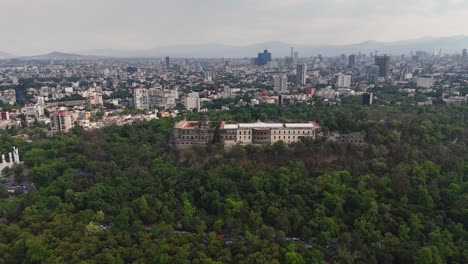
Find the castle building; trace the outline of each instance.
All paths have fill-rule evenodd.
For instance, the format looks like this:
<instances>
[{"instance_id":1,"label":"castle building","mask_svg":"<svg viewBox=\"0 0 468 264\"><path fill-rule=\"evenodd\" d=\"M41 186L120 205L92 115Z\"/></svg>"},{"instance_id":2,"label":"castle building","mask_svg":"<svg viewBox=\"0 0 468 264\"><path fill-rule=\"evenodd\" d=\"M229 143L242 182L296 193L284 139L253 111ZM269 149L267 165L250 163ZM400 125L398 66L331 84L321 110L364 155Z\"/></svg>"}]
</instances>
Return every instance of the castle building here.
<instances>
[{"instance_id":1,"label":"castle building","mask_svg":"<svg viewBox=\"0 0 468 264\"><path fill-rule=\"evenodd\" d=\"M202 121L194 121L182 120L174 125L173 138L173 142L177 148L185 148L196 145L205 146L217 140L223 143L227 146L231 145L240 144L244 145L249 144L253 144L262 145L270 143L272 144L281 141L287 144L298 142L305 138L310 138L315 139L320 131L320 126L313 121L304 123L266 123L262 122L250 123L227 124L223 121L212 122L206 119Z\"/></svg>"}]
</instances>

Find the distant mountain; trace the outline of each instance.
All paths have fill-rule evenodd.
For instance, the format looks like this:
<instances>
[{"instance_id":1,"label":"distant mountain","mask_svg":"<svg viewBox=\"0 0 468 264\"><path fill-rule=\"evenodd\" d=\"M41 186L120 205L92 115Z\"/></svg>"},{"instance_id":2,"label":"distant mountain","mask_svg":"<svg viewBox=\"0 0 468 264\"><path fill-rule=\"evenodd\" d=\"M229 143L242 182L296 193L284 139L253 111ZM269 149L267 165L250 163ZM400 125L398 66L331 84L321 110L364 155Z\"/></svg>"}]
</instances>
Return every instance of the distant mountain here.
<instances>
[{"instance_id":1,"label":"distant mountain","mask_svg":"<svg viewBox=\"0 0 468 264\"><path fill-rule=\"evenodd\" d=\"M468 36L460 35L461 36L439 37L427 37L415 39L391 42L366 41L361 43L345 45L321 45L293 44L275 41L271 42L260 43L244 46L236 46L220 44L192 44L181 45L165 46L153 49L143 50L120 50L106 49L77 52L79 54L112 57L162 57L166 56L177 57L214 58L227 57L255 57L258 52L262 52L266 48L271 52L273 57L282 57L290 55L290 47L294 47L294 50L299 52L299 56L310 56L320 54L327 56L334 56L342 54L351 54L360 52L368 54L377 50L381 53L394 54L406 54L412 51L416 51L420 50L429 52L442 50L442 52L456 53L461 53L462 49L468 48Z\"/></svg>"},{"instance_id":2,"label":"distant mountain","mask_svg":"<svg viewBox=\"0 0 468 264\"><path fill-rule=\"evenodd\" d=\"M78 54L69 53L57 52L53 52L47 54L32 56L20 57L17 59L34 60L78 60L83 59L96 57L97 56L93 56Z\"/></svg>"},{"instance_id":3,"label":"distant mountain","mask_svg":"<svg viewBox=\"0 0 468 264\"><path fill-rule=\"evenodd\" d=\"M14 56L10 54L5 52L0 51L0 59L4 59L13 57Z\"/></svg>"}]
</instances>

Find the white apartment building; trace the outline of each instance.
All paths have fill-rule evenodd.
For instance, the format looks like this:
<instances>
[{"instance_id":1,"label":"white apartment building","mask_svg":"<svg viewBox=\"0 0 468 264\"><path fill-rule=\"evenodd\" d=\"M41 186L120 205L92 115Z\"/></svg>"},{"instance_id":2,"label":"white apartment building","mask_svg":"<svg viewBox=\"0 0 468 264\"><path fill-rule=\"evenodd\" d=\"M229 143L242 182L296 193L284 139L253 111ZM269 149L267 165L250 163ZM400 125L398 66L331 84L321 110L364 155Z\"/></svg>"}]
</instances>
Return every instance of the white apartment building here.
<instances>
[{"instance_id":1,"label":"white apartment building","mask_svg":"<svg viewBox=\"0 0 468 264\"><path fill-rule=\"evenodd\" d=\"M339 74L337 78L337 87L342 88L350 88L351 86L351 75L349 75Z\"/></svg>"},{"instance_id":2,"label":"white apartment building","mask_svg":"<svg viewBox=\"0 0 468 264\"><path fill-rule=\"evenodd\" d=\"M149 100L148 89L141 88L138 88L134 89L134 108L137 109L141 110L145 110L149 109Z\"/></svg>"},{"instance_id":3,"label":"white apartment building","mask_svg":"<svg viewBox=\"0 0 468 264\"><path fill-rule=\"evenodd\" d=\"M287 76L285 75L278 75L274 77L274 91L280 93L287 93L288 91L287 80Z\"/></svg>"}]
</instances>

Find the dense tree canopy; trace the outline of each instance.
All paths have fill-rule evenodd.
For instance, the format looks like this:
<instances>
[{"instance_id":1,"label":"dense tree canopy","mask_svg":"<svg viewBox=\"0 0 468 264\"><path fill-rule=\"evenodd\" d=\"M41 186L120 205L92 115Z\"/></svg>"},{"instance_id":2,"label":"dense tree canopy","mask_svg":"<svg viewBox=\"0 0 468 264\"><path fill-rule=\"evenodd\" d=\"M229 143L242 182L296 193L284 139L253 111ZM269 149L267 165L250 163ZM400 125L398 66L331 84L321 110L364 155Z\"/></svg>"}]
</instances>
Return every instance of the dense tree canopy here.
<instances>
[{"instance_id":1,"label":"dense tree canopy","mask_svg":"<svg viewBox=\"0 0 468 264\"><path fill-rule=\"evenodd\" d=\"M77 130L71 135L57 136L28 143L5 136L0 137L0 150L6 151L14 145L20 147L26 178L34 183L36 188L27 193L18 192L0 199L0 263L299 263L467 263L468 171L466 144L466 120L467 106L433 107L398 106L373 108L350 105L331 107L319 104L314 106L298 104L291 106L264 105L254 108L242 107L226 112L214 112L209 115L214 120L242 121L269 120L292 121L316 120L324 131L365 132L367 144L363 147L344 145L322 139L302 142L289 146L280 143L266 146L238 146L226 153L218 141L205 149L195 148L179 152L168 144L174 120L164 119L124 126L113 126L91 132ZM188 118L200 118L199 114L193 114Z\"/></svg>"}]
</instances>

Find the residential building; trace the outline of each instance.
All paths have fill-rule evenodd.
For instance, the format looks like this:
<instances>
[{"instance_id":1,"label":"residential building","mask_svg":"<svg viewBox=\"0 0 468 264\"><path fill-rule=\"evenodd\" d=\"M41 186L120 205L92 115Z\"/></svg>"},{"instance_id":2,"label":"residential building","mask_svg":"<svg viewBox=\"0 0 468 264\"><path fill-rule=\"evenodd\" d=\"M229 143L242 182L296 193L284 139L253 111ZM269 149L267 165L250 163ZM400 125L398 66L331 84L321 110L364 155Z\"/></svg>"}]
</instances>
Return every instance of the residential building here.
<instances>
[{"instance_id":1,"label":"residential building","mask_svg":"<svg viewBox=\"0 0 468 264\"><path fill-rule=\"evenodd\" d=\"M200 100L198 93L192 93L185 97L184 100L184 105L187 110L191 110L196 109L200 110L201 107Z\"/></svg>"},{"instance_id":2,"label":"residential building","mask_svg":"<svg viewBox=\"0 0 468 264\"><path fill-rule=\"evenodd\" d=\"M153 109L162 108L164 109L174 107L176 106L176 100L178 97L178 92L177 88L170 90L166 90L161 87L156 87L158 88L151 88L148 90L149 104L149 109Z\"/></svg>"},{"instance_id":3,"label":"residential building","mask_svg":"<svg viewBox=\"0 0 468 264\"><path fill-rule=\"evenodd\" d=\"M4 104L8 104L13 105L16 103L16 91L13 89L7 89L9 90L0 91L0 103Z\"/></svg>"},{"instance_id":4,"label":"residential building","mask_svg":"<svg viewBox=\"0 0 468 264\"><path fill-rule=\"evenodd\" d=\"M142 88L137 88L135 89L134 90L134 108L140 110L144 110L149 109L149 98L148 89Z\"/></svg>"},{"instance_id":5,"label":"residential building","mask_svg":"<svg viewBox=\"0 0 468 264\"><path fill-rule=\"evenodd\" d=\"M51 113L50 117L51 125L51 129L52 133L68 133L69 131L73 126L72 118L70 113L67 111L61 111L57 112Z\"/></svg>"},{"instance_id":6,"label":"residential building","mask_svg":"<svg viewBox=\"0 0 468 264\"><path fill-rule=\"evenodd\" d=\"M278 75L274 77L274 91L278 93L284 93L288 92L287 80L288 80L287 76L285 75Z\"/></svg>"},{"instance_id":7,"label":"residential building","mask_svg":"<svg viewBox=\"0 0 468 264\"><path fill-rule=\"evenodd\" d=\"M97 92L93 91L95 92L90 92L89 94L88 101L87 99L88 106L92 107L103 106L103 97L101 92Z\"/></svg>"},{"instance_id":8,"label":"residential building","mask_svg":"<svg viewBox=\"0 0 468 264\"><path fill-rule=\"evenodd\" d=\"M351 87L351 75L346 75L339 73L337 79L337 87L342 88L347 88Z\"/></svg>"}]
</instances>

